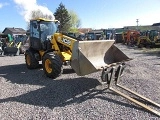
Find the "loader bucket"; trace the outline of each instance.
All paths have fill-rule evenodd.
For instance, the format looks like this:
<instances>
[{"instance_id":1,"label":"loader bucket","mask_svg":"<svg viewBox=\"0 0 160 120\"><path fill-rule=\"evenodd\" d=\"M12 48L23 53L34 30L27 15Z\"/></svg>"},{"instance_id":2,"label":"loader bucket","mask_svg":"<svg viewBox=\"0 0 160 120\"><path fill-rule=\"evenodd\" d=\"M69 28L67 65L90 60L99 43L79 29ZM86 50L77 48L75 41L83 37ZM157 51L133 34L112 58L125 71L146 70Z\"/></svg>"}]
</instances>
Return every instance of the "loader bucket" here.
<instances>
[{"instance_id":1,"label":"loader bucket","mask_svg":"<svg viewBox=\"0 0 160 120\"><path fill-rule=\"evenodd\" d=\"M102 67L110 66L116 64L127 61L129 58L120 50L114 45L115 40L95 40L93 41L76 41L73 46L71 63L71 67L74 69L78 76L79 75L81 76L86 75L95 72L96 72L102 69Z\"/></svg>"},{"instance_id":2,"label":"loader bucket","mask_svg":"<svg viewBox=\"0 0 160 120\"><path fill-rule=\"evenodd\" d=\"M16 55L18 50L18 48L14 47L6 47L4 50L4 54L7 55Z\"/></svg>"}]
</instances>

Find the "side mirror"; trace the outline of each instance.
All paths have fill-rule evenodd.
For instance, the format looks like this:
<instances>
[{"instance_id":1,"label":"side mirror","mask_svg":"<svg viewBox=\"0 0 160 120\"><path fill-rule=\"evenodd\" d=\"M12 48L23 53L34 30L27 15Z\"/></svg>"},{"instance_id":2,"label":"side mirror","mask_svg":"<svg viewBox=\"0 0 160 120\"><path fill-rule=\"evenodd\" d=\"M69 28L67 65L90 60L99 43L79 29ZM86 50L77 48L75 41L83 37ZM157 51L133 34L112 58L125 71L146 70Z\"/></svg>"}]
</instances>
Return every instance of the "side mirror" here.
<instances>
[{"instance_id":1,"label":"side mirror","mask_svg":"<svg viewBox=\"0 0 160 120\"><path fill-rule=\"evenodd\" d=\"M56 20L55 21L56 26L59 26L60 25L60 21Z\"/></svg>"},{"instance_id":2,"label":"side mirror","mask_svg":"<svg viewBox=\"0 0 160 120\"><path fill-rule=\"evenodd\" d=\"M60 28L60 21L56 20L55 19L55 24L57 28L57 31L55 32L59 32Z\"/></svg>"}]
</instances>

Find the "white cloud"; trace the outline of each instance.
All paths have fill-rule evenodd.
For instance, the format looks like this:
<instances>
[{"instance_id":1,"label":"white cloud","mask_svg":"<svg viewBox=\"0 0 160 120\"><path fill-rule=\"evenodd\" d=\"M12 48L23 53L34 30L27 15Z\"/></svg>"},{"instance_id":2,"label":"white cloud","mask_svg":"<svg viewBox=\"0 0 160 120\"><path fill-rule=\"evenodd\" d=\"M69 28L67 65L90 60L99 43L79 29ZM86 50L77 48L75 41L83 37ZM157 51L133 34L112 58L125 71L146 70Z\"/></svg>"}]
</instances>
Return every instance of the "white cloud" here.
<instances>
[{"instance_id":1,"label":"white cloud","mask_svg":"<svg viewBox=\"0 0 160 120\"><path fill-rule=\"evenodd\" d=\"M16 4L19 11L22 16L24 17L25 21L29 21L30 19L31 12L34 10L41 10L41 12L45 15L51 15L54 20L54 18L53 13L45 6L39 5L37 4L37 0L13 0Z\"/></svg>"},{"instance_id":2,"label":"white cloud","mask_svg":"<svg viewBox=\"0 0 160 120\"><path fill-rule=\"evenodd\" d=\"M9 3L0 3L0 8L4 7L5 6L9 5Z\"/></svg>"}]
</instances>

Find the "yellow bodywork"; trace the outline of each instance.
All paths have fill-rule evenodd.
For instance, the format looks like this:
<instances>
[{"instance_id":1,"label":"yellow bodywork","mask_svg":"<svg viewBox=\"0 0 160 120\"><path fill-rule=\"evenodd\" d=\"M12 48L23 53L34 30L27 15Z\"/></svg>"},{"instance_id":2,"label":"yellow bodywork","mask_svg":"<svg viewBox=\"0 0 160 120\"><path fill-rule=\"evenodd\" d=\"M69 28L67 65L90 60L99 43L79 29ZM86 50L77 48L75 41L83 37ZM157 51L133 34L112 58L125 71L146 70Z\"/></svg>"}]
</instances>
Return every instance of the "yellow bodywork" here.
<instances>
[{"instance_id":1,"label":"yellow bodywork","mask_svg":"<svg viewBox=\"0 0 160 120\"><path fill-rule=\"evenodd\" d=\"M46 50L39 50L39 53L42 61L42 57L48 52L50 52L52 51L59 56L64 63L70 61L70 64L71 66L77 74L78 75L82 76L85 75L101 70L103 66L109 66L114 63L118 63L123 62L129 59L126 55L115 46L113 45L115 41L116 40L104 40L84 41L80 41L75 38L69 36L62 33L55 33L50 37L51 48L50 48ZM51 73L53 72L50 66L51 62L49 59L44 62L47 73ZM38 19L41 20L47 21L49 20L42 19Z\"/></svg>"},{"instance_id":2,"label":"yellow bodywork","mask_svg":"<svg viewBox=\"0 0 160 120\"><path fill-rule=\"evenodd\" d=\"M14 47L15 45L16 48L20 48L22 44L22 42L19 42L15 44L16 43L13 42L9 43L8 47L9 46L10 47Z\"/></svg>"},{"instance_id":3,"label":"yellow bodywork","mask_svg":"<svg viewBox=\"0 0 160 120\"><path fill-rule=\"evenodd\" d=\"M20 48L22 44L22 42L18 42L16 45L17 48Z\"/></svg>"},{"instance_id":4,"label":"yellow bodywork","mask_svg":"<svg viewBox=\"0 0 160 120\"><path fill-rule=\"evenodd\" d=\"M51 41L52 45L52 49L54 49L56 53L57 54L61 57L62 61L69 61L71 60L72 52L71 53L73 46L74 42L77 41L77 40L64 35L60 33L55 33L52 37ZM40 55L43 56L45 52L46 51L39 51ZM62 50L59 46L59 43L62 47L63 45L63 49ZM64 47L65 45L65 49Z\"/></svg>"},{"instance_id":5,"label":"yellow bodywork","mask_svg":"<svg viewBox=\"0 0 160 120\"><path fill-rule=\"evenodd\" d=\"M113 40L103 40L85 41L79 41L73 38L67 36L60 33L55 33L52 37L51 41L52 45L52 49L54 49L54 53L55 53L60 56L63 62L67 61L71 61L71 67L75 70L76 74L81 76L85 75L101 70L103 66L108 66L111 64L123 61L130 59L125 55L117 48L114 46L113 45L115 41ZM49 69L47 69L47 64L49 64L49 60L48 62L46 61L45 65L48 72L48 73L52 71ZM45 53L45 51L39 51L39 52L42 57Z\"/></svg>"}]
</instances>

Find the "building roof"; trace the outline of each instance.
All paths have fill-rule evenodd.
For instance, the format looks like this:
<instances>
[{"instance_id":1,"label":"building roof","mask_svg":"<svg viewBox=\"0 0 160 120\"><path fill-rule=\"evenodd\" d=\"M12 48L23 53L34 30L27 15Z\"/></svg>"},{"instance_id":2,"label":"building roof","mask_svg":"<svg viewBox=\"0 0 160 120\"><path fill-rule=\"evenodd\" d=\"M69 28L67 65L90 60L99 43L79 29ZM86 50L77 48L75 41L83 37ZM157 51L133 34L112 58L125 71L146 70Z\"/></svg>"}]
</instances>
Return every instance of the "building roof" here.
<instances>
[{"instance_id":1,"label":"building roof","mask_svg":"<svg viewBox=\"0 0 160 120\"><path fill-rule=\"evenodd\" d=\"M86 33L92 30L92 28L80 28L79 27L78 32L82 33Z\"/></svg>"},{"instance_id":2,"label":"building roof","mask_svg":"<svg viewBox=\"0 0 160 120\"><path fill-rule=\"evenodd\" d=\"M16 28L12 27L14 28L8 28L8 27L4 29L2 33L4 33L7 29L13 33L14 34L26 34L26 31L22 28Z\"/></svg>"},{"instance_id":3,"label":"building roof","mask_svg":"<svg viewBox=\"0 0 160 120\"><path fill-rule=\"evenodd\" d=\"M97 30L92 30L87 33L102 33L103 31L103 29L95 29Z\"/></svg>"},{"instance_id":4,"label":"building roof","mask_svg":"<svg viewBox=\"0 0 160 120\"><path fill-rule=\"evenodd\" d=\"M156 26L148 25L144 25L142 26L125 26L124 29L138 30L142 31L147 30L156 30L160 31L160 27Z\"/></svg>"},{"instance_id":5,"label":"building roof","mask_svg":"<svg viewBox=\"0 0 160 120\"><path fill-rule=\"evenodd\" d=\"M151 26L160 26L160 23L155 23Z\"/></svg>"}]
</instances>

